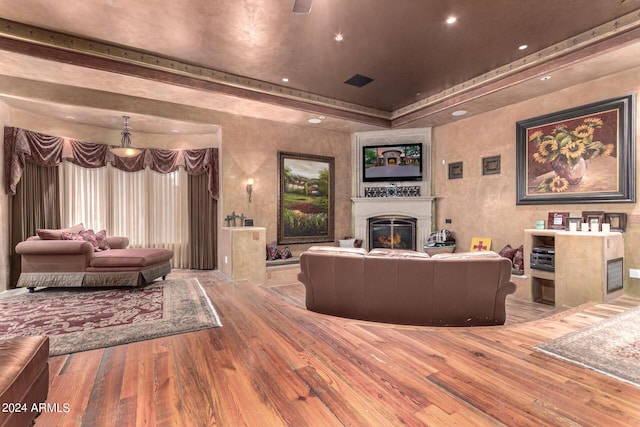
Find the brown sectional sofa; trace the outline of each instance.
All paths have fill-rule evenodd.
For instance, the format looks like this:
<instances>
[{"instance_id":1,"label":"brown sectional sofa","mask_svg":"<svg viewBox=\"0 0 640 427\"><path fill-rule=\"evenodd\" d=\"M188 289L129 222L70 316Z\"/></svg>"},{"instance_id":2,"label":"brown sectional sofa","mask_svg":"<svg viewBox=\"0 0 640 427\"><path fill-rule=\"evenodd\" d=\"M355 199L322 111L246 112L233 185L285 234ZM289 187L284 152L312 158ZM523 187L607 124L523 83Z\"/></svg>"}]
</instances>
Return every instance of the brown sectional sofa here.
<instances>
[{"instance_id":1,"label":"brown sectional sofa","mask_svg":"<svg viewBox=\"0 0 640 427\"><path fill-rule=\"evenodd\" d=\"M127 237L108 237L107 241L111 249L103 251L96 251L93 244L87 241L65 240L43 240L36 235L16 245L16 252L21 255L21 274L16 286L29 288L31 291L37 287L100 287L123 286L141 286L160 277L164 278L171 272L172 250L147 248L128 248L129 241Z\"/></svg>"},{"instance_id":2,"label":"brown sectional sofa","mask_svg":"<svg viewBox=\"0 0 640 427\"><path fill-rule=\"evenodd\" d=\"M25 427L31 425L36 417L40 414L41 410L40 404L46 401L48 395L49 379L48 359L49 355L49 339L45 336L37 336L33 337L22 337L0 340L0 403L1 407L0 414L0 427Z\"/></svg>"},{"instance_id":3,"label":"brown sectional sofa","mask_svg":"<svg viewBox=\"0 0 640 427\"><path fill-rule=\"evenodd\" d=\"M350 318L390 323L419 325L452 326L501 325L506 321L505 300L507 295L515 292L516 286L510 279L512 265L510 261L492 252L488 253L441 254L430 257L426 254L412 251L376 250L369 252L363 249L316 246L301 254L299 279L306 288L306 308L316 312Z\"/></svg>"}]
</instances>

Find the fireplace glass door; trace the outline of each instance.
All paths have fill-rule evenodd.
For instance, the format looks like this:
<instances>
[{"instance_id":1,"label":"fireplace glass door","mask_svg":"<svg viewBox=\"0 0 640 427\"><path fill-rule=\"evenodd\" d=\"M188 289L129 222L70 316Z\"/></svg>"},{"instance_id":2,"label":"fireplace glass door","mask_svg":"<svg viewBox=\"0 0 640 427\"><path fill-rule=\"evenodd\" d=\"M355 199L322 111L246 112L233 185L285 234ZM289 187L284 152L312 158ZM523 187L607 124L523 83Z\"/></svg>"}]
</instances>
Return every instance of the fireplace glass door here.
<instances>
[{"instance_id":1,"label":"fireplace glass door","mask_svg":"<svg viewBox=\"0 0 640 427\"><path fill-rule=\"evenodd\" d=\"M416 250L416 218L388 218L369 218L369 249L381 248L400 249Z\"/></svg>"}]
</instances>

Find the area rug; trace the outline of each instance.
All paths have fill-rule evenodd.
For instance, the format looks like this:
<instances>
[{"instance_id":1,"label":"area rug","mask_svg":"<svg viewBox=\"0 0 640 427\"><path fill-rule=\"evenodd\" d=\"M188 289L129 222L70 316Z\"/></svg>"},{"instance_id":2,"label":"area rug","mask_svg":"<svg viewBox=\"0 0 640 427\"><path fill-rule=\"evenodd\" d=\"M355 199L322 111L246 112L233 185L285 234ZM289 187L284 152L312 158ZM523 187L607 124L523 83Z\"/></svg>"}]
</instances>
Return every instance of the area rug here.
<instances>
[{"instance_id":1,"label":"area rug","mask_svg":"<svg viewBox=\"0 0 640 427\"><path fill-rule=\"evenodd\" d=\"M101 289L71 288L59 289L47 288L38 290L34 293L27 293L23 291L0 298L0 339L22 336L47 335L50 339L50 355L54 356L107 347L171 335L221 326L220 320L212 303L197 279L179 280L175 279L156 282L141 288L117 288Z\"/></svg>"},{"instance_id":2,"label":"area rug","mask_svg":"<svg viewBox=\"0 0 640 427\"><path fill-rule=\"evenodd\" d=\"M640 387L640 306L578 331L566 335L535 347L545 353L577 364Z\"/></svg>"}]
</instances>

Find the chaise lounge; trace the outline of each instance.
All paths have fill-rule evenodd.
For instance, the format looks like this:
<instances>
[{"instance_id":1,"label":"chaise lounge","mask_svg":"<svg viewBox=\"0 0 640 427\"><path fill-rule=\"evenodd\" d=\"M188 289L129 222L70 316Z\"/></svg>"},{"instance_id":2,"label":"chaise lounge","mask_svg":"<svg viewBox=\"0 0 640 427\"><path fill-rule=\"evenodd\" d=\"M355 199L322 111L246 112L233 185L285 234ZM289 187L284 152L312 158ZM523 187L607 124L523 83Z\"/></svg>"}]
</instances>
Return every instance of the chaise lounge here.
<instances>
[{"instance_id":1,"label":"chaise lounge","mask_svg":"<svg viewBox=\"0 0 640 427\"><path fill-rule=\"evenodd\" d=\"M429 255L413 251L375 249L368 253L365 249L322 247L312 247L300 256L300 272L297 279L305 285L307 309L321 313L350 318L398 324L449 326L502 325L506 319L505 300L507 295L515 292L516 286L510 279L512 266L511 261L493 252L478 253Z\"/></svg>"},{"instance_id":2,"label":"chaise lounge","mask_svg":"<svg viewBox=\"0 0 640 427\"><path fill-rule=\"evenodd\" d=\"M129 241L127 237L107 237L105 233L94 233L80 224L67 229L51 230L38 230L38 236L33 236L16 245L16 252L21 255L21 273L16 287L25 287L32 291L37 287L114 287L125 286L132 287L144 285L160 277L165 278L170 273L173 251L164 249L150 248L128 248Z\"/></svg>"}]
</instances>

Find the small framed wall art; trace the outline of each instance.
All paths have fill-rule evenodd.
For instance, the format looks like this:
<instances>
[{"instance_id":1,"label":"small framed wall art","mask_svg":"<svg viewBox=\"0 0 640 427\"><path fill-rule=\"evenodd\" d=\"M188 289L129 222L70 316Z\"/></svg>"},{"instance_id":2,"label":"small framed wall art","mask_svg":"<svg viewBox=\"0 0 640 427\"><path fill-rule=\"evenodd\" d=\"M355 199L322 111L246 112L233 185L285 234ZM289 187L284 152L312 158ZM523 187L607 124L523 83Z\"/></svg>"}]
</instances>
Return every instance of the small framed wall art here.
<instances>
[{"instance_id":1,"label":"small framed wall art","mask_svg":"<svg viewBox=\"0 0 640 427\"><path fill-rule=\"evenodd\" d=\"M500 165L501 159L500 155L496 155L498 156L494 156L482 158L482 170L484 175L500 174Z\"/></svg>"},{"instance_id":2,"label":"small framed wall art","mask_svg":"<svg viewBox=\"0 0 640 427\"><path fill-rule=\"evenodd\" d=\"M452 163L449 163L448 168L448 178L451 179L458 179L463 178L463 162L456 162Z\"/></svg>"}]
</instances>

